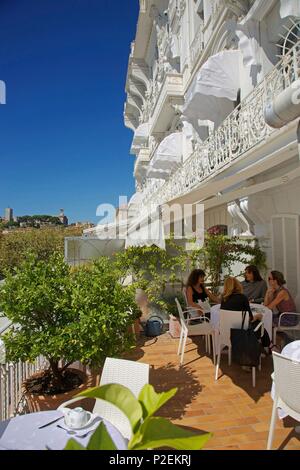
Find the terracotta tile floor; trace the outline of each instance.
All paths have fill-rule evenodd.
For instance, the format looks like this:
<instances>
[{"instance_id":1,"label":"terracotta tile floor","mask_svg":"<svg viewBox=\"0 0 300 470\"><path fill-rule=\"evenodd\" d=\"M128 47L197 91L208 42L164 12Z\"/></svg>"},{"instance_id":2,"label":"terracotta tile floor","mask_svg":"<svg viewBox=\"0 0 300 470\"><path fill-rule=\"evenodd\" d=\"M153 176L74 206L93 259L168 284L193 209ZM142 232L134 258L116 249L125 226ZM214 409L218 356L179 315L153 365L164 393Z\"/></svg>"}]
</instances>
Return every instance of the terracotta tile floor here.
<instances>
[{"instance_id":1,"label":"terracotta tile floor","mask_svg":"<svg viewBox=\"0 0 300 470\"><path fill-rule=\"evenodd\" d=\"M265 450L272 407L272 401L270 397L272 365L272 358L268 357L262 360L262 371L257 373L256 389L252 387L251 373L246 372L236 365L228 366L228 357L222 354L220 375L218 381L214 382L214 368L211 358L205 355L204 340L197 337L188 340L183 366L180 368L177 354L178 340L172 338L166 333L154 339L141 336L138 340L137 348L127 355L128 359L144 362L151 365L150 382L159 392L174 387L178 387L178 391L175 397L161 409L159 414L169 418L175 423L194 429L212 432L213 436L207 444L205 449L242 449ZM289 418L283 421L277 420L273 449L300 449L300 434L294 433L294 427L297 423Z\"/></svg>"}]
</instances>

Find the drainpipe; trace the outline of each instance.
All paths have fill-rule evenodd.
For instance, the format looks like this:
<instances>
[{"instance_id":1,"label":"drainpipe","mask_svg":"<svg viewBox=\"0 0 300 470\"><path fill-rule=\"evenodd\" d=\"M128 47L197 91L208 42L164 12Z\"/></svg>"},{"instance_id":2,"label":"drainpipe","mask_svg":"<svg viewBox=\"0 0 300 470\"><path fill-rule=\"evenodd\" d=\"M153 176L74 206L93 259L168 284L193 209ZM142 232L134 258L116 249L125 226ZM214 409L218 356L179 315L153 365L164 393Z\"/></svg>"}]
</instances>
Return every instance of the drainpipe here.
<instances>
[{"instance_id":1,"label":"drainpipe","mask_svg":"<svg viewBox=\"0 0 300 470\"><path fill-rule=\"evenodd\" d=\"M272 101L268 102L265 108L265 117L266 123L270 126L274 128L280 128L292 121L300 117L300 80L296 80L293 84L286 89L277 96L274 97Z\"/></svg>"}]
</instances>

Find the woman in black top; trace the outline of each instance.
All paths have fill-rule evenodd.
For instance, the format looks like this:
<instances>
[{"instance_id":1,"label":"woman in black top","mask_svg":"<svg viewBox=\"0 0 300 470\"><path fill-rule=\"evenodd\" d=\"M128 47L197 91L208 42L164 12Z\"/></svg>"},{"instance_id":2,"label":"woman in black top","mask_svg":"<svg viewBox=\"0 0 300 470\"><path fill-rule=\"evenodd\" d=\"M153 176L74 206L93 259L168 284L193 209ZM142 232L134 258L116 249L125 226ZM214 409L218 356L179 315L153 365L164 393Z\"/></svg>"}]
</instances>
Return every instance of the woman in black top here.
<instances>
[{"instance_id":1,"label":"woman in black top","mask_svg":"<svg viewBox=\"0 0 300 470\"><path fill-rule=\"evenodd\" d=\"M219 298L212 293L209 289L207 289L204 283L205 279L205 272L200 269L194 269L190 274L186 286L186 290L187 302L189 307L193 307L200 314L198 315L203 315L203 311L198 303L199 300L203 302L208 299L216 303L219 303ZM209 316L206 313L205 316Z\"/></svg>"},{"instance_id":2,"label":"woman in black top","mask_svg":"<svg viewBox=\"0 0 300 470\"><path fill-rule=\"evenodd\" d=\"M262 314L257 314L253 316L250 306L248 298L243 294L243 288L240 282L236 278L232 277L228 277L225 281L224 286L224 291L222 297L221 305L221 309L233 311L238 311L249 312L249 314L251 325L254 329L260 322L262 318ZM271 342L268 334L266 330L265 330L262 338L261 333L260 328L256 333L259 340L261 338L262 346L271 349L275 346Z\"/></svg>"}]
</instances>

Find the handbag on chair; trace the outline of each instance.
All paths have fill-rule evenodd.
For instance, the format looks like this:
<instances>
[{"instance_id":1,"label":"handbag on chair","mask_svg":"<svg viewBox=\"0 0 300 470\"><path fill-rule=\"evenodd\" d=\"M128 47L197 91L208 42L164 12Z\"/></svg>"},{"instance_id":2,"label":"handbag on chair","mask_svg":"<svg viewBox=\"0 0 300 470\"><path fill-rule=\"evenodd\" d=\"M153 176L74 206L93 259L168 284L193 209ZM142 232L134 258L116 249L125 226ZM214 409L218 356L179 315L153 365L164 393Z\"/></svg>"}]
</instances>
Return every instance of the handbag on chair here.
<instances>
[{"instance_id":1,"label":"handbag on chair","mask_svg":"<svg viewBox=\"0 0 300 470\"><path fill-rule=\"evenodd\" d=\"M262 350L262 346L260 342L255 333L262 325L262 322L253 329L250 322L248 329L244 329L245 320L247 312L243 312L242 320L242 324L240 329L236 328L232 328L230 337L231 341L232 349L232 360L238 364L242 366L248 366L255 367L259 365L260 357Z\"/></svg>"}]
</instances>

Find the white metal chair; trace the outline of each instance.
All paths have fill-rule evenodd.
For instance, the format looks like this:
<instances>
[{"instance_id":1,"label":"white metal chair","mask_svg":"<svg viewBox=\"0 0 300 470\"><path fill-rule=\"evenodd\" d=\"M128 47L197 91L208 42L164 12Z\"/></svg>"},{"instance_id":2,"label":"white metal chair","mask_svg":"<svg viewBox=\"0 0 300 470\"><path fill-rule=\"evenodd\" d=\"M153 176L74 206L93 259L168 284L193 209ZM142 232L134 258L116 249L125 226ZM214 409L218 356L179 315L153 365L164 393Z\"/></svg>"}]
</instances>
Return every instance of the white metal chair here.
<instances>
[{"instance_id":1,"label":"white metal chair","mask_svg":"<svg viewBox=\"0 0 300 470\"><path fill-rule=\"evenodd\" d=\"M192 317L194 318L192 319L197 319L198 317L200 318L199 310L198 312L197 309L191 306L189 306L187 296L187 291L186 287L183 287L182 292L184 298L185 304L185 312L189 312L191 318Z\"/></svg>"},{"instance_id":2,"label":"white metal chair","mask_svg":"<svg viewBox=\"0 0 300 470\"><path fill-rule=\"evenodd\" d=\"M190 316L190 310L183 311L181 306L177 298L175 300L178 310L180 321L181 327L181 331L178 350L177 354L180 355L180 362L181 366L183 363L186 341L188 336L205 336L206 347L206 351L210 354L210 337L212 340L212 346L213 360L215 365L215 350L214 331L210 323L208 318L202 316L197 319L200 322L197 324L190 324L190 320L195 320L195 318ZM184 318L184 314L187 314L187 319Z\"/></svg>"},{"instance_id":3,"label":"white metal chair","mask_svg":"<svg viewBox=\"0 0 300 470\"><path fill-rule=\"evenodd\" d=\"M220 309L220 315L219 328L215 336L216 350L217 362L215 372L215 381L219 380L218 379L220 363L221 353L224 348L228 346L228 365L231 366L231 352L232 348L231 344L230 333L231 328L241 328L242 323L242 319L243 311L236 311L226 310ZM252 384L254 388L256 384L256 368L252 366ZM244 328L248 328L248 326L245 322ZM249 315L248 317L248 323L249 321Z\"/></svg>"},{"instance_id":4,"label":"white metal chair","mask_svg":"<svg viewBox=\"0 0 300 470\"><path fill-rule=\"evenodd\" d=\"M272 376L275 388L275 394L273 407L270 424L267 446L267 450L271 450L273 441L275 427L277 408L280 408L297 421L300 421L300 361L288 358L273 351L274 372Z\"/></svg>"},{"instance_id":5,"label":"white metal chair","mask_svg":"<svg viewBox=\"0 0 300 470\"><path fill-rule=\"evenodd\" d=\"M104 385L114 383L120 384L130 389L137 398L144 385L149 383L149 366L148 364L120 359L110 358L106 358L99 385ZM93 413L97 413L103 418L113 424L121 433L125 438L130 439L132 433L130 424L127 418L118 408L111 404L97 398L93 409ZM84 399L84 397L76 397L60 405L58 409L63 408L77 401Z\"/></svg>"},{"instance_id":6,"label":"white metal chair","mask_svg":"<svg viewBox=\"0 0 300 470\"><path fill-rule=\"evenodd\" d=\"M292 331L300 331L300 313L285 312L279 315L278 326L273 327L273 343L276 344L276 338L277 332ZM284 316L288 316L289 315L297 316L297 321L296 325L292 326L286 326L281 324L284 319Z\"/></svg>"}]
</instances>

